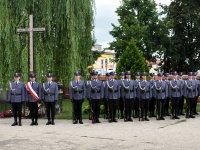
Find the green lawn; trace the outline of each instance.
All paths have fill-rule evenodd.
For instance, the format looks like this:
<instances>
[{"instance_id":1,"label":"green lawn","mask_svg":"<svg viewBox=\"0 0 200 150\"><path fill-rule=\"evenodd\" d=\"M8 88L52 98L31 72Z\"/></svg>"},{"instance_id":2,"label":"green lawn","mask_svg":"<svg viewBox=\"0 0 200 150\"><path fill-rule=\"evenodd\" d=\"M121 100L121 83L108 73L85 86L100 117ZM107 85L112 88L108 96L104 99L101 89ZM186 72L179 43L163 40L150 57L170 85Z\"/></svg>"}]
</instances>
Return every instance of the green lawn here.
<instances>
[{"instance_id":1,"label":"green lawn","mask_svg":"<svg viewBox=\"0 0 200 150\"><path fill-rule=\"evenodd\" d=\"M72 119L72 104L70 100L66 100L62 101L62 113L61 113L57 115L56 116L57 119ZM88 119L89 117L88 113L89 111L89 106L88 101L85 101L83 104L83 117L84 119ZM5 110L9 108L10 108L10 104L0 104L0 113L3 110ZM197 108L199 113L200 111L200 104L199 103ZM104 115L100 116L103 117L103 116ZM61 103L60 101L59 103Z\"/></svg>"}]
</instances>

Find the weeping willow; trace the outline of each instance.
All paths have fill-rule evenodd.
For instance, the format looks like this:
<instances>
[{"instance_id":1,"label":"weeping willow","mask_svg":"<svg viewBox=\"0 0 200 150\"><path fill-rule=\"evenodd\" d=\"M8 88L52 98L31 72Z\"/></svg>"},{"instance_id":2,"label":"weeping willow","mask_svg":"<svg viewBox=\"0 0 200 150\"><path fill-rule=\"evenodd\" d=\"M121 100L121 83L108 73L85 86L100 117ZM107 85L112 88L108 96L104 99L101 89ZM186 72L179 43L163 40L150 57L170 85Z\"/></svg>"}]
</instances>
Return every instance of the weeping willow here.
<instances>
[{"instance_id":1,"label":"weeping willow","mask_svg":"<svg viewBox=\"0 0 200 150\"><path fill-rule=\"evenodd\" d=\"M94 4L93 0L16 0L1 0L0 3L0 71L0 80L1 84L6 85L9 79L11 79L14 72L18 71L22 73L24 82L28 80L29 65L28 64L29 58L28 45L29 35L25 33L20 34L16 33L17 28L28 27L29 23L29 15L34 14L34 27L46 27L46 33L34 33L34 70L37 74L38 80L42 82L46 73L49 72L53 72L56 76L58 81L62 82L65 86L72 79L74 71L80 68L86 76L87 72L87 66L91 64L93 60L91 49L93 42L93 9Z\"/></svg>"}]
</instances>

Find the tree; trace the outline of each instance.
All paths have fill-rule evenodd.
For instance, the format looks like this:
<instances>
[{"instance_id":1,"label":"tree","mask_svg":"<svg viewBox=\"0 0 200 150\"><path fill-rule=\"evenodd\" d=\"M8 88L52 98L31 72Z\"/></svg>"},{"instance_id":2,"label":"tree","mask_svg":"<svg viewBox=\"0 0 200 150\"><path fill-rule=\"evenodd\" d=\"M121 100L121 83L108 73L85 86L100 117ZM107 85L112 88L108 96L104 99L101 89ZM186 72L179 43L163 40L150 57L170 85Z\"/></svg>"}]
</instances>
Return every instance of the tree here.
<instances>
[{"instance_id":1,"label":"tree","mask_svg":"<svg viewBox=\"0 0 200 150\"><path fill-rule=\"evenodd\" d=\"M164 70L167 71L177 70L178 71L186 71L184 72L193 71L197 71L200 67L200 58L199 60L200 52L200 3L199 1L191 0L174 0L167 9L167 18L166 16L167 27L170 32L170 45L163 55L165 55L164 64Z\"/></svg>"},{"instance_id":2,"label":"tree","mask_svg":"<svg viewBox=\"0 0 200 150\"><path fill-rule=\"evenodd\" d=\"M20 35L16 34L16 29L20 27L28 27L28 17L30 14L34 14L35 27L45 26L47 30L46 33L40 35L36 35L34 47L35 53L35 72L37 72L39 82L44 79L44 75L48 72L53 72L56 76L58 80L66 85L73 78L73 74L77 69L81 69L86 76L87 74L87 66L93 63L93 54L91 50L93 43L93 38L92 34L93 28L93 0L47 0L43 1L39 0L1 0L0 3L0 58L1 62L0 67L0 82L5 85L11 79L14 72L18 71L22 72L24 80L27 81L28 77L28 36Z\"/></svg>"},{"instance_id":3,"label":"tree","mask_svg":"<svg viewBox=\"0 0 200 150\"><path fill-rule=\"evenodd\" d=\"M124 72L128 70L130 70L134 76L134 72L135 73L139 71L142 72L150 70L149 69L142 53L141 53L136 45L136 43L134 39L131 39L126 49L121 56L120 55L119 61L117 65L117 72Z\"/></svg>"},{"instance_id":4,"label":"tree","mask_svg":"<svg viewBox=\"0 0 200 150\"><path fill-rule=\"evenodd\" d=\"M123 4L116 11L119 17L119 26L113 25L113 29L110 33L115 39L116 40L111 43L111 49L114 49L116 52L116 61L118 61L120 57L123 53L127 46L130 40L133 38L135 39L136 45L142 53L143 53L146 60L150 60L151 59L153 54L161 48L161 46L159 42L160 36L160 27L159 25L160 21L158 17L157 9L156 8L156 4L154 0L123 0Z\"/></svg>"}]
</instances>

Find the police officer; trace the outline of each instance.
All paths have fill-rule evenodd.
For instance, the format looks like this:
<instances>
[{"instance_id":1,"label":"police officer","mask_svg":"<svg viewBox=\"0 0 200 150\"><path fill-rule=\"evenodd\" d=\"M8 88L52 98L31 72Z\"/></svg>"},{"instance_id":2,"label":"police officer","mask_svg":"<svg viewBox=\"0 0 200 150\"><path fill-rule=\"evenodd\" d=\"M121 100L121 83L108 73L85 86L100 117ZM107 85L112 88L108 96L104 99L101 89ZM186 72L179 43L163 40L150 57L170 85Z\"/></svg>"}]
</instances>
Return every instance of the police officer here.
<instances>
[{"instance_id":1,"label":"police officer","mask_svg":"<svg viewBox=\"0 0 200 150\"><path fill-rule=\"evenodd\" d=\"M152 96L149 102L149 114L150 112L149 116L152 117L156 117L155 113L155 109L156 103L155 94L153 88L154 90L154 84L156 76L155 74L150 74L151 78L150 82L149 80L150 84L152 93Z\"/></svg>"},{"instance_id":2,"label":"police officer","mask_svg":"<svg viewBox=\"0 0 200 150\"><path fill-rule=\"evenodd\" d=\"M120 97L120 87L117 80L115 80L115 74L114 72L110 72L109 76L109 80L107 82L106 80L105 89L105 94L108 101L109 118L109 120L110 124L112 122L117 122L116 117L116 109L117 101Z\"/></svg>"},{"instance_id":3,"label":"police officer","mask_svg":"<svg viewBox=\"0 0 200 150\"><path fill-rule=\"evenodd\" d=\"M30 116L32 121L30 125L32 126L33 125L38 125L38 103L41 98L41 85L37 82L36 81L36 74L32 72L32 73L29 74L29 76L30 82L29 80L30 85L34 91L37 95L39 99L34 99L34 98L31 94L31 93L30 89L26 90L26 101L28 101L30 112ZM29 86L28 84L25 86Z\"/></svg>"},{"instance_id":4,"label":"police officer","mask_svg":"<svg viewBox=\"0 0 200 150\"><path fill-rule=\"evenodd\" d=\"M147 73L145 72L140 75L142 75L141 78L142 79L139 83L139 87L140 103L140 108L141 112L139 120L141 117L142 119L142 121L149 121L148 116L147 118L149 106L149 100L150 100L152 95L151 86L150 82L146 80Z\"/></svg>"},{"instance_id":5,"label":"police officer","mask_svg":"<svg viewBox=\"0 0 200 150\"><path fill-rule=\"evenodd\" d=\"M182 96L182 86L180 80L179 81L177 77L178 75L176 71L174 72L173 73L173 80L170 80L169 83L169 92L171 100L172 117L172 119L181 119L178 117L179 107L179 103L180 99Z\"/></svg>"},{"instance_id":6,"label":"police officer","mask_svg":"<svg viewBox=\"0 0 200 150\"><path fill-rule=\"evenodd\" d=\"M102 99L103 95L103 86L102 81L98 80L98 72L94 71L91 74L92 77L90 81L88 81L87 86L87 99L90 101L91 105L92 122L93 123L100 123L99 119L100 111L100 100Z\"/></svg>"},{"instance_id":7,"label":"police officer","mask_svg":"<svg viewBox=\"0 0 200 150\"><path fill-rule=\"evenodd\" d=\"M69 89L70 99L72 100L73 108L73 124L77 124L79 121L79 124L83 124L82 117L82 106L83 102L86 97L86 89L85 82L81 80L81 73L80 71L76 71L74 75L75 75L75 80L70 82Z\"/></svg>"},{"instance_id":8,"label":"police officer","mask_svg":"<svg viewBox=\"0 0 200 150\"><path fill-rule=\"evenodd\" d=\"M106 119L108 119L108 104L107 95L105 94L106 92L106 83L109 79L109 73L106 73L105 79L102 84L103 84L103 96L102 101L103 99L104 112L105 116L103 117Z\"/></svg>"},{"instance_id":9,"label":"police officer","mask_svg":"<svg viewBox=\"0 0 200 150\"><path fill-rule=\"evenodd\" d=\"M124 97L125 115L124 120L125 122L130 121L130 122L134 121L132 119L132 107L135 96L135 91L134 84L135 84L133 80L131 80L131 73L132 72L128 71L124 74L126 75L126 79L124 80L122 80L121 89L122 87L122 93Z\"/></svg>"},{"instance_id":10,"label":"police officer","mask_svg":"<svg viewBox=\"0 0 200 150\"><path fill-rule=\"evenodd\" d=\"M183 112L184 100L185 102L184 96L184 92L183 94L184 88L184 82L182 78L183 74L183 72L180 72L178 78L178 79L181 83L181 86L182 90L181 88L182 94L180 95L182 95L180 99L179 106L179 115L185 115Z\"/></svg>"},{"instance_id":11,"label":"police officer","mask_svg":"<svg viewBox=\"0 0 200 150\"><path fill-rule=\"evenodd\" d=\"M165 104L164 108L165 106L165 116L170 116L169 109L169 104L170 100L169 93L169 75L171 74L167 73L164 73L163 80L164 81L165 81L167 88L167 92L168 90L166 97Z\"/></svg>"},{"instance_id":12,"label":"police officer","mask_svg":"<svg viewBox=\"0 0 200 150\"><path fill-rule=\"evenodd\" d=\"M194 108L194 114L197 115L198 115L197 108L198 98L199 96L197 92L196 94ZM197 72L193 72L193 78L198 85L199 81L197 79L197 75L198 73Z\"/></svg>"},{"instance_id":13,"label":"police officer","mask_svg":"<svg viewBox=\"0 0 200 150\"><path fill-rule=\"evenodd\" d=\"M155 94L156 104L157 116L157 120L166 120L164 119L165 111L165 101L167 97L168 93L168 87L166 82L162 80L162 73L158 73L157 78L157 79L154 83L154 89L153 89Z\"/></svg>"},{"instance_id":14,"label":"police officer","mask_svg":"<svg viewBox=\"0 0 200 150\"><path fill-rule=\"evenodd\" d=\"M134 117L134 118L138 118L139 116L139 97L140 99L139 92L139 88L140 76L140 72L137 72L135 75L135 85L134 83L135 87L134 85L135 91L136 95L135 93L135 98L133 104L133 111L134 115L133 113Z\"/></svg>"},{"instance_id":15,"label":"police officer","mask_svg":"<svg viewBox=\"0 0 200 150\"><path fill-rule=\"evenodd\" d=\"M186 99L186 118L195 118L195 117L193 113L194 113L195 105L195 99L198 91L196 90L198 89L196 81L192 79L193 74L192 73L191 71L188 75L188 80L185 80L184 83L184 95Z\"/></svg>"},{"instance_id":16,"label":"police officer","mask_svg":"<svg viewBox=\"0 0 200 150\"><path fill-rule=\"evenodd\" d=\"M123 119L124 117L124 94L123 96L124 92L123 90L124 90L122 86L122 84L125 79L125 74L126 73L122 72L120 74L119 87L120 85L120 93L119 104L118 102L119 106L120 114L120 119Z\"/></svg>"},{"instance_id":17,"label":"police officer","mask_svg":"<svg viewBox=\"0 0 200 150\"><path fill-rule=\"evenodd\" d=\"M9 82L8 100L11 104L12 106L12 111L14 118L14 123L10 126L15 126L17 125L22 126L21 120L22 114L22 104L25 100L25 89L24 84L20 81L21 75L20 73L15 73L14 76L14 80L13 82ZM18 121L17 122L17 117L20 120Z\"/></svg>"},{"instance_id":18,"label":"police officer","mask_svg":"<svg viewBox=\"0 0 200 150\"><path fill-rule=\"evenodd\" d=\"M56 82L53 82L53 74L51 73L46 74L47 80L44 84L43 82L42 89L42 98L45 104L46 108L47 117L48 121L47 121L46 125L55 125L54 119L55 117L55 105L58 99L58 86Z\"/></svg>"}]
</instances>

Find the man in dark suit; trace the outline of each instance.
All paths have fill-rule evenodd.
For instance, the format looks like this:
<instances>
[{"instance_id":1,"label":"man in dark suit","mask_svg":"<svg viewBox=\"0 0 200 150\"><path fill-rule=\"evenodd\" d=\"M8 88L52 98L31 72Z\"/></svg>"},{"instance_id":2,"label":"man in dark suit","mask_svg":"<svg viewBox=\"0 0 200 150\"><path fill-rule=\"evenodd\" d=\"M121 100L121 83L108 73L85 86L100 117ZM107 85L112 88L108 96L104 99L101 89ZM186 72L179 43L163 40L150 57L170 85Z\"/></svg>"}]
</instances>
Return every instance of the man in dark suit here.
<instances>
[{"instance_id":1,"label":"man in dark suit","mask_svg":"<svg viewBox=\"0 0 200 150\"><path fill-rule=\"evenodd\" d=\"M53 75L52 73L48 73L47 76L47 80L44 84L43 82L42 91L42 98L46 106L46 110L48 121L46 124L47 125L55 125L54 119L55 117L55 105L58 99L58 86L56 82L53 82Z\"/></svg>"},{"instance_id":2,"label":"man in dark suit","mask_svg":"<svg viewBox=\"0 0 200 150\"><path fill-rule=\"evenodd\" d=\"M17 125L22 126L21 120L22 114L22 104L25 100L25 91L24 84L20 81L21 75L20 73L15 73L14 76L14 80L13 82L9 82L8 100L11 103L12 107L12 111L14 118L14 124L13 122L12 126L16 126ZM17 118L19 118L19 122L18 123Z\"/></svg>"}]
</instances>

